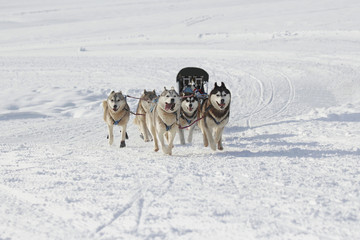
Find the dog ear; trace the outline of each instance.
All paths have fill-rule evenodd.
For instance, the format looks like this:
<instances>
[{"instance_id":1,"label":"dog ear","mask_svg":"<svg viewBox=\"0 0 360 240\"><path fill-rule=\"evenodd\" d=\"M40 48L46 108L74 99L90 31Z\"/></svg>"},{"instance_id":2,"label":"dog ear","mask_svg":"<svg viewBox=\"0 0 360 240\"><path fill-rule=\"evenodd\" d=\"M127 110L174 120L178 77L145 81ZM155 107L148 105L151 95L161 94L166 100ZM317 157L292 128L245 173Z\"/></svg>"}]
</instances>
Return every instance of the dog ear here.
<instances>
[{"instance_id":1,"label":"dog ear","mask_svg":"<svg viewBox=\"0 0 360 240\"><path fill-rule=\"evenodd\" d=\"M115 92L113 89L110 94L116 93Z\"/></svg>"},{"instance_id":2,"label":"dog ear","mask_svg":"<svg viewBox=\"0 0 360 240\"><path fill-rule=\"evenodd\" d=\"M144 89L144 95L146 93L146 89Z\"/></svg>"},{"instance_id":3,"label":"dog ear","mask_svg":"<svg viewBox=\"0 0 360 240\"><path fill-rule=\"evenodd\" d=\"M218 87L217 82L215 82L214 87L217 88Z\"/></svg>"},{"instance_id":4,"label":"dog ear","mask_svg":"<svg viewBox=\"0 0 360 240\"><path fill-rule=\"evenodd\" d=\"M156 94L155 89L153 91L154 94Z\"/></svg>"},{"instance_id":5,"label":"dog ear","mask_svg":"<svg viewBox=\"0 0 360 240\"><path fill-rule=\"evenodd\" d=\"M118 92L121 94L122 94L122 91Z\"/></svg>"},{"instance_id":6,"label":"dog ear","mask_svg":"<svg viewBox=\"0 0 360 240\"><path fill-rule=\"evenodd\" d=\"M221 87L224 88L225 88L225 86L224 82L221 82Z\"/></svg>"},{"instance_id":7,"label":"dog ear","mask_svg":"<svg viewBox=\"0 0 360 240\"><path fill-rule=\"evenodd\" d=\"M167 91L166 87L164 85L164 90Z\"/></svg>"}]
</instances>

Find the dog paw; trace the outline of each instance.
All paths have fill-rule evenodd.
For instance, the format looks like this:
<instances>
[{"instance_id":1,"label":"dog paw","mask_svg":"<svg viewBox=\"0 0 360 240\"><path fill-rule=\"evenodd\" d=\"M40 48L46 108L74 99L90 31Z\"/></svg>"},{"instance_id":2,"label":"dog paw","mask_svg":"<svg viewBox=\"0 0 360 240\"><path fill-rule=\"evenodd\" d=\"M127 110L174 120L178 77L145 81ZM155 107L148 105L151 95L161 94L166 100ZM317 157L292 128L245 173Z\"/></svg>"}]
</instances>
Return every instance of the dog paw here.
<instances>
[{"instance_id":1,"label":"dog paw","mask_svg":"<svg viewBox=\"0 0 360 240\"><path fill-rule=\"evenodd\" d=\"M157 152L159 151L159 148L155 148L154 151Z\"/></svg>"},{"instance_id":2,"label":"dog paw","mask_svg":"<svg viewBox=\"0 0 360 240\"><path fill-rule=\"evenodd\" d=\"M222 150L221 151L224 149L223 146L218 146L218 150Z\"/></svg>"},{"instance_id":3,"label":"dog paw","mask_svg":"<svg viewBox=\"0 0 360 240\"><path fill-rule=\"evenodd\" d=\"M126 146L125 141L121 141L120 146L120 148L122 148Z\"/></svg>"}]
</instances>

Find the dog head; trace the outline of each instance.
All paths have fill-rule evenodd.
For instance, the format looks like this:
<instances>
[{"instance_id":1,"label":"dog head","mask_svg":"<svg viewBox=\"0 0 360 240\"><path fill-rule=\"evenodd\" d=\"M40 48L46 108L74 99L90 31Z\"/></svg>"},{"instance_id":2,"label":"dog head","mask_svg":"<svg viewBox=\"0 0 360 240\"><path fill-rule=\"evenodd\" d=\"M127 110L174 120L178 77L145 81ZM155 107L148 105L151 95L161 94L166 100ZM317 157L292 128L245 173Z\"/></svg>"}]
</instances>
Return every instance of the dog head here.
<instances>
[{"instance_id":1,"label":"dog head","mask_svg":"<svg viewBox=\"0 0 360 240\"><path fill-rule=\"evenodd\" d=\"M199 102L198 98L192 95L187 96L185 95L181 101L181 107L183 111L190 115L194 113L198 108L199 104Z\"/></svg>"},{"instance_id":2,"label":"dog head","mask_svg":"<svg viewBox=\"0 0 360 240\"><path fill-rule=\"evenodd\" d=\"M150 102L156 98L157 96L155 90L151 91L148 91L144 89L144 91L141 97L141 99L146 101Z\"/></svg>"},{"instance_id":3,"label":"dog head","mask_svg":"<svg viewBox=\"0 0 360 240\"><path fill-rule=\"evenodd\" d=\"M108 97L107 102L108 105L111 110L115 112L124 108L126 104L126 100L124 95L123 95L121 91L119 92L112 91Z\"/></svg>"},{"instance_id":4,"label":"dog head","mask_svg":"<svg viewBox=\"0 0 360 240\"><path fill-rule=\"evenodd\" d=\"M149 106L153 100L157 98L157 96L155 90L151 91L144 90L143 94L141 96L141 102L140 102L143 108L148 109L149 107Z\"/></svg>"},{"instance_id":5,"label":"dog head","mask_svg":"<svg viewBox=\"0 0 360 240\"><path fill-rule=\"evenodd\" d=\"M173 87L169 90L168 91L165 87L159 98L158 105L164 110L169 113L176 112L180 107L180 98L178 94Z\"/></svg>"},{"instance_id":6,"label":"dog head","mask_svg":"<svg viewBox=\"0 0 360 240\"><path fill-rule=\"evenodd\" d=\"M231 94L230 92L226 87L225 85L222 81L221 86L218 86L216 82L213 89L210 93L209 98L209 99L214 108L218 110L222 110L226 109L229 105L231 101Z\"/></svg>"}]
</instances>

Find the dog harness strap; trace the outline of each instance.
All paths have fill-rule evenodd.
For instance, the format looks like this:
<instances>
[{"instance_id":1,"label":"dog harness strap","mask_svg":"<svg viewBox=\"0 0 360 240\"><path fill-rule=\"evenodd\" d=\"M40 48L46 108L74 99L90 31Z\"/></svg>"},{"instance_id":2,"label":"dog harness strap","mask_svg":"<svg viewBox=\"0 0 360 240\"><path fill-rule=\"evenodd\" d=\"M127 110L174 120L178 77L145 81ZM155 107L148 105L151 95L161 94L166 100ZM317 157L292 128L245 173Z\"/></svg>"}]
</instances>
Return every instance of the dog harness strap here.
<instances>
[{"instance_id":1,"label":"dog harness strap","mask_svg":"<svg viewBox=\"0 0 360 240\"><path fill-rule=\"evenodd\" d=\"M180 114L180 117L183 119L189 124L195 119L193 115L191 119L186 118L183 114Z\"/></svg>"},{"instance_id":2,"label":"dog harness strap","mask_svg":"<svg viewBox=\"0 0 360 240\"><path fill-rule=\"evenodd\" d=\"M226 119L228 118L230 111L228 111L228 112L222 120L218 122L210 113L209 115L214 122L218 125L222 123L220 122L222 122Z\"/></svg>"},{"instance_id":3,"label":"dog harness strap","mask_svg":"<svg viewBox=\"0 0 360 240\"><path fill-rule=\"evenodd\" d=\"M119 120L115 120L114 118L110 116L113 120L115 122L112 124L117 125L121 122L121 120L126 116L126 112ZM128 111L129 111L129 108L128 110L125 106L123 110Z\"/></svg>"},{"instance_id":4,"label":"dog harness strap","mask_svg":"<svg viewBox=\"0 0 360 240\"><path fill-rule=\"evenodd\" d=\"M173 122L173 124L169 126L165 123L164 124L166 128L166 131L169 131L172 127L174 124Z\"/></svg>"}]
</instances>

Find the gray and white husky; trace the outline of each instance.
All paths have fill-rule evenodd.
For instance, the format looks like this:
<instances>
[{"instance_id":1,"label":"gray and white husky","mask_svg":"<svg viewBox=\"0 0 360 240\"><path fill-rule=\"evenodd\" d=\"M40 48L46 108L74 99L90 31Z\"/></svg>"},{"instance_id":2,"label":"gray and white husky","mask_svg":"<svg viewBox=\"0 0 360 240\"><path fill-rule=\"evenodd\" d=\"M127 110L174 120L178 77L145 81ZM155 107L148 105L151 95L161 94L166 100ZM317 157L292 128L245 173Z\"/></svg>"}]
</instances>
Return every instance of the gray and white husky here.
<instances>
[{"instance_id":1,"label":"gray and white husky","mask_svg":"<svg viewBox=\"0 0 360 240\"><path fill-rule=\"evenodd\" d=\"M134 124L138 125L141 133L141 135L145 142L149 142L151 139L151 135L146 123L146 115L149 111L150 113L150 108L152 103L157 97L155 90L151 91L146 91L145 89L140 99L137 108L136 115L134 120Z\"/></svg>"},{"instance_id":2,"label":"gray and white husky","mask_svg":"<svg viewBox=\"0 0 360 240\"><path fill-rule=\"evenodd\" d=\"M170 91L165 88L159 97L157 103L153 103L150 109L150 112L146 114L146 122L149 128L154 140L154 150L157 151L159 150L158 141L159 140L161 144L163 153L171 155L172 153L173 143L176 133L178 130L178 126L180 110L180 98L177 92L172 87ZM169 144L167 146L165 143L165 138Z\"/></svg>"},{"instance_id":3,"label":"gray and white husky","mask_svg":"<svg viewBox=\"0 0 360 240\"><path fill-rule=\"evenodd\" d=\"M180 119L179 120L180 125L179 132L180 142L183 146L185 144L184 131L185 130L180 127L184 127L188 126L189 132L187 141L190 143L192 142L193 132L196 125L196 124L193 123L197 120L200 103L199 105L199 99L192 94L184 94L181 101Z\"/></svg>"},{"instance_id":4,"label":"gray and white husky","mask_svg":"<svg viewBox=\"0 0 360 240\"><path fill-rule=\"evenodd\" d=\"M203 138L204 146L206 147L210 144L211 149L215 151L216 149L216 143L219 150L223 150L222 140L222 136L224 128L229 121L230 111L231 95L230 91L226 87L223 81L219 87L216 82L213 89L210 93L208 98L202 103L201 110L197 117L201 118L199 125L201 130L203 134Z\"/></svg>"},{"instance_id":5,"label":"gray and white husky","mask_svg":"<svg viewBox=\"0 0 360 240\"><path fill-rule=\"evenodd\" d=\"M113 131L113 125L117 125L122 127L121 136L121 141L120 146L121 148L126 146L125 139L127 136L126 130L129 119L130 114L128 105L125 97L120 90L119 92L112 91L106 100L103 101L102 106L103 104L104 113L103 118L108 126L108 134L109 144L112 145L114 140Z\"/></svg>"}]
</instances>

